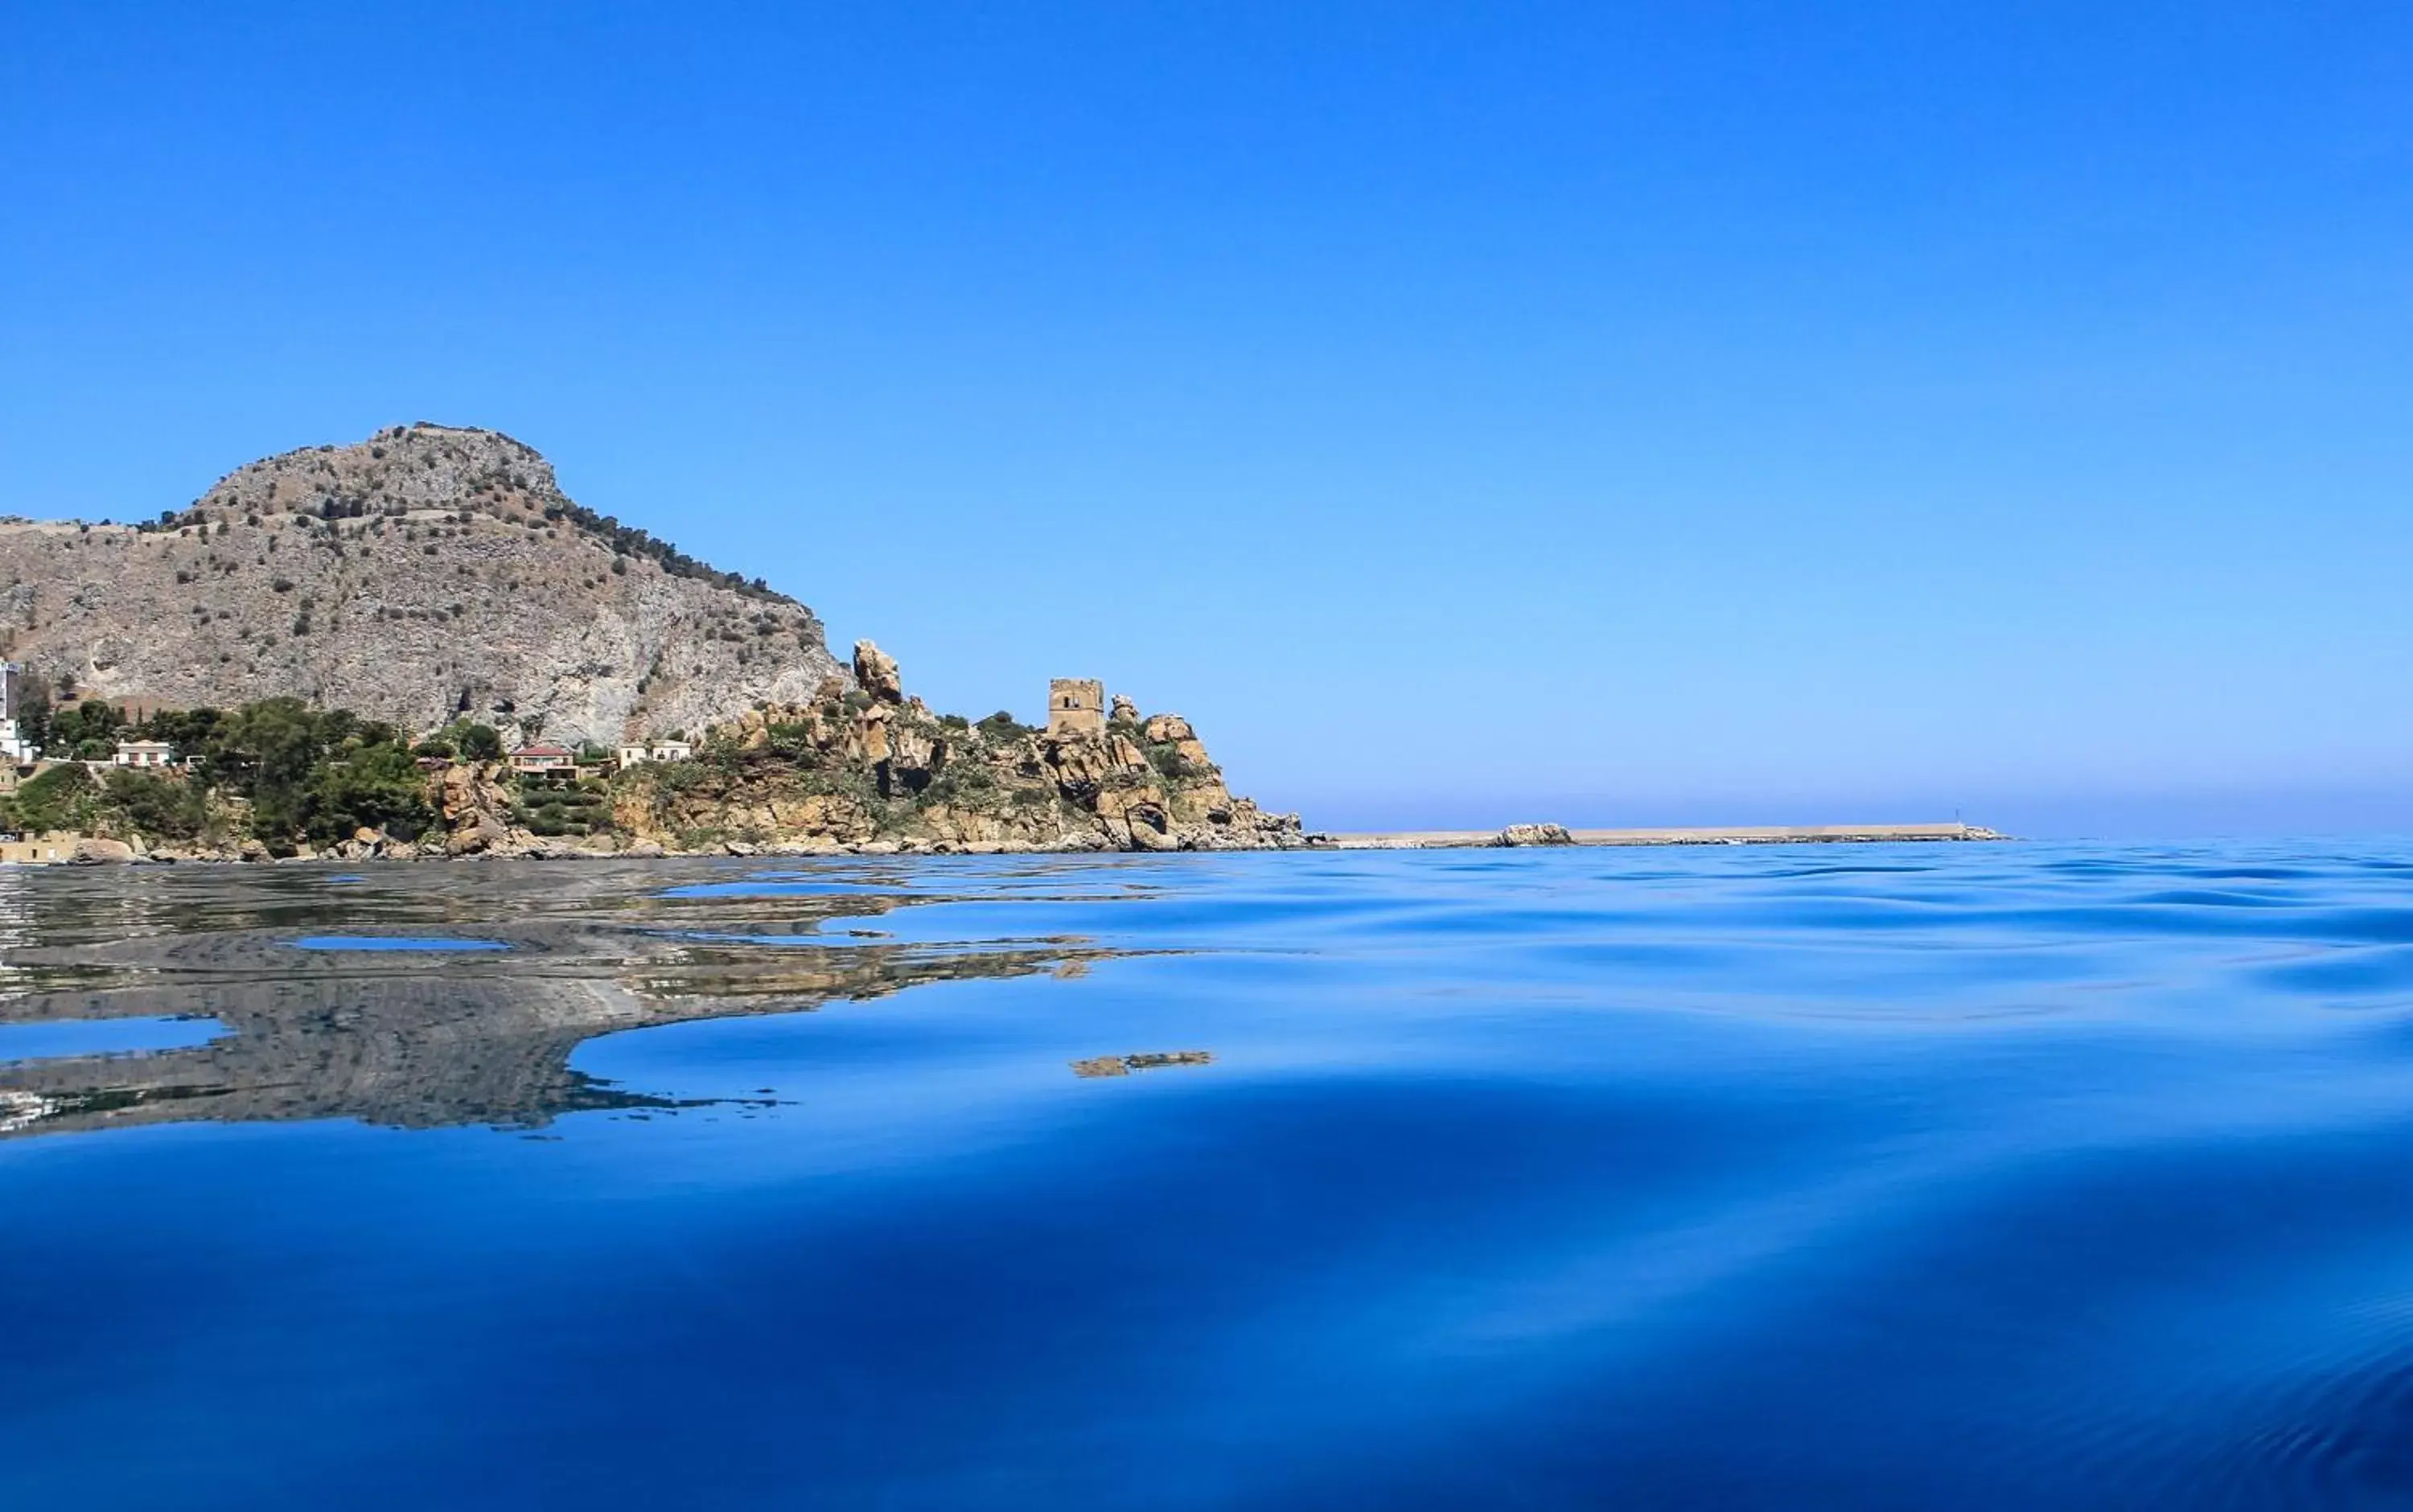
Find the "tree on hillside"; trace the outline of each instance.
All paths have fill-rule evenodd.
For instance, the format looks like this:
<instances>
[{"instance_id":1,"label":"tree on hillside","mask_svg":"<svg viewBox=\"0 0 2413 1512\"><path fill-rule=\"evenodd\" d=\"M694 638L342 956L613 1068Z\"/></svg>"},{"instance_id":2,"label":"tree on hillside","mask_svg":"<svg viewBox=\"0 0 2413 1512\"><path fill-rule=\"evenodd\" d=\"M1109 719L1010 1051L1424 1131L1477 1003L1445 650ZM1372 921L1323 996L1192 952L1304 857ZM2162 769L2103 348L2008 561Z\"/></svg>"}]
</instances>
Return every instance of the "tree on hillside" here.
<instances>
[{"instance_id":1,"label":"tree on hillside","mask_svg":"<svg viewBox=\"0 0 2413 1512\"><path fill-rule=\"evenodd\" d=\"M306 828L312 839L324 842L348 838L361 828L377 829L404 841L417 838L435 820L426 796L427 781L406 747L397 738L350 742L340 758L321 768Z\"/></svg>"},{"instance_id":2,"label":"tree on hillside","mask_svg":"<svg viewBox=\"0 0 2413 1512\"><path fill-rule=\"evenodd\" d=\"M501 736L496 729L483 723L466 722L452 727L452 739L463 759L472 761L491 761L500 759L504 753Z\"/></svg>"},{"instance_id":3,"label":"tree on hillside","mask_svg":"<svg viewBox=\"0 0 2413 1512\"><path fill-rule=\"evenodd\" d=\"M101 784L108 803L138 832L148 837L188 840L200 835L206 821L206 801L200 784L168 778L150 772L123 769L111 772Z\"/></svg>"}]
</instances>

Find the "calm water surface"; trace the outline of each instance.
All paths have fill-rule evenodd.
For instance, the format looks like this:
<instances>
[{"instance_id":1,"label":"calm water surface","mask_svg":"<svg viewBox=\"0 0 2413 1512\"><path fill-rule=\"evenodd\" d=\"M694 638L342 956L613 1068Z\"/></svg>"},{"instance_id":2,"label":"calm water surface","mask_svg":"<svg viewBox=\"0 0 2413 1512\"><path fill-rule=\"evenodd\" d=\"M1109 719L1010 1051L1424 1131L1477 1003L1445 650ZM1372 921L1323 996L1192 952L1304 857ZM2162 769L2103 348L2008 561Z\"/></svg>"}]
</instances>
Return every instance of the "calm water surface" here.
<instances>
[{"instance_id":1,"label":"calm water surface","mask_svg":"<svg viewBox=\"0 0 2413 1512\"><path fill-rule=\"evenodd\" d=\"M2413 1505L2413 845L1972 846L901 860L770 867L753 862L0 872L0 1506L333 1507L2394 1507Z\"/></svg>"}]
</instances>

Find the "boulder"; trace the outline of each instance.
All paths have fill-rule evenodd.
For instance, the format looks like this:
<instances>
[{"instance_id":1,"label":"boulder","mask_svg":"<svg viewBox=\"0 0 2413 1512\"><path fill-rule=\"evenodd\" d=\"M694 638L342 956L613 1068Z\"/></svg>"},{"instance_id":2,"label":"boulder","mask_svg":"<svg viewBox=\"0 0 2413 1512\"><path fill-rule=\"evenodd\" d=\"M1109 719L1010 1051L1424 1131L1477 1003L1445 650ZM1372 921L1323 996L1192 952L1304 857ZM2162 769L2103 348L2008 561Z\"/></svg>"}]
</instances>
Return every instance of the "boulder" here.
<instances>
[{"instance_id":1,"label":"boulder","mask_svg":"<svg viewBox=\"0 0 2413 1512\"><path fill-rule=\"evenodd\" d=\"M880 650L872 641L866 639L856 642L853 657L853 669L856 680L862 691L879 702L896 704L904 702L900 670L896 660Z\"/></svg>"},{"instance_id":2,"label":"boulder","mask_svg":"<svg viewBox=\"0 0 2413 1512\"><path fill-rule=\"evenodd\" d=\"M446 841L447 852L453 855L472 854L492 850L506 840L510 833L501 822L489 812L477 811L468 823L456 829Z\"/></svg>"},{"instance_id":3,"label":"boulder","mask_svg":"<svg viewBox=\"0 0 2413 1512\"><path fill-rule=\"evenodd\" d=\"M75 843L70 859L77 864L124 863L132 861L137 857L132 847L122 841L85 837Z\"/></svg>"},{"instance_id":4,"label":"boulder","mask_svg":"<svg viewBox=\"0 0 2413 1512\"><path fill-rule=\"evenodd\" d=\"M1492 838L1491 844L1500 847L1570 845L1576 843L1572 835L1564 826L1555 823L1545 823L1514 824L1506 827Z\"/></svg>"},{"instance_id":5,"label":"boulder","mask_svg":"<svg viewBox=\"0 0 2413 1512\"><path fill-rule=\"evenodd\" d=\"M862 760L874 764L887 761L890 755L888 711L881 705L875 704L863 711L857 729L857 737Z\"/></svg>"}]
</instances>

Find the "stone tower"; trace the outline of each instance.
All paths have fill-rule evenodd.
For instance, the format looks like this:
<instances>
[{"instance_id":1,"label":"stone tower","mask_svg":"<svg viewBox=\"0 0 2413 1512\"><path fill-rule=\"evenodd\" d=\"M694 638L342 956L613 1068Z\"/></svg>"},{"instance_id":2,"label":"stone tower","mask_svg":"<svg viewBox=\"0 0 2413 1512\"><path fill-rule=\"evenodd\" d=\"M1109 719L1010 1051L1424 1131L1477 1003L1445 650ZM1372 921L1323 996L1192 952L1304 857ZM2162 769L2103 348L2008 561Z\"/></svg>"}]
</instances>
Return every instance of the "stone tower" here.
<instances>
[{"instance_id":1,"label":"stone tower","mask_svg":"<svg viewBox=\"0 0 2413 1512\"><path fill-rule=\"evenodd\" d=\"M1051 736L1102 736L1105 729L1103 683L1098 679L1052 679L1051 683L1046 733Z\"/></svg>"}]
</instances>

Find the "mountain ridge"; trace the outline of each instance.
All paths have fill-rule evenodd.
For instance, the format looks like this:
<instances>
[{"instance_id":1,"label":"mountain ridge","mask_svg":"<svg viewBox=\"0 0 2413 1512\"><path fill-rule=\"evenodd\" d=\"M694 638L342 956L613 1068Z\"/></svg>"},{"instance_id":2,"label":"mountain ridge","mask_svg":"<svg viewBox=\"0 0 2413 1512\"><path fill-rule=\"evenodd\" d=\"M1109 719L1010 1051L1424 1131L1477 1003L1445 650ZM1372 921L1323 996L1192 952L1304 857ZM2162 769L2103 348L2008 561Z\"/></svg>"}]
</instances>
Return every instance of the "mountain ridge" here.
<instances>
[{"instance_id":1,"label":"mountain ridge","mask_svg":"<svg viewBox=\"0 0 2413 1512\"><path fill-rule=\"evenodd\" d=\"M299 448L233 468L185 506L135 526L9 519L0 528L0 653L82 694L181 707L227 706L286 694L421 731L468 714L553 739L611 743L724 723L764 703L799 703L848 669L829 653L822 623L807 605L756 580L706 566L643 530L574 503L537 450L496 431L420 422L385 428L360 443Z\"/></svg>"}]
</instances>

